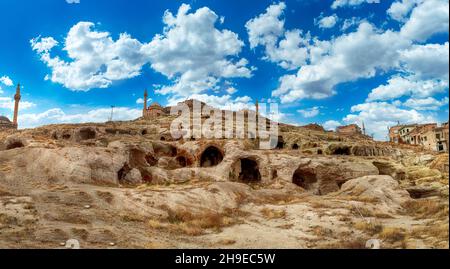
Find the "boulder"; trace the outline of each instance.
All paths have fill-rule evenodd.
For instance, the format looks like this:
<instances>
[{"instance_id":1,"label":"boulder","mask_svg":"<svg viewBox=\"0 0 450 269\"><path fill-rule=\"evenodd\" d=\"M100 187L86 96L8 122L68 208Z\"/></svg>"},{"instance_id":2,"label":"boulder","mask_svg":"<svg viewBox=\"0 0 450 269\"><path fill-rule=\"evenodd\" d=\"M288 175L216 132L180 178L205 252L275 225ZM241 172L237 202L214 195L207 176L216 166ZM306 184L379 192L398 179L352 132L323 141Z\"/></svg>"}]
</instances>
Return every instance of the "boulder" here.
<instances>
[{"instance_id":1,"label":"boulder","mask_svg":"<svg viewBox=\"0 0 450 269\"><path fill-rule=\"evenodd\" d=\"M379 203L385 204L390 208L400 209L402 203L403 203L410 199L409 193L405 190L399 188L399 183L390 176L384 175L379 175L375 176L367 176L353 179L343 184L340 191L337 194L337 196L350 196L373 199Z\"/></svg>"}]
</instances>

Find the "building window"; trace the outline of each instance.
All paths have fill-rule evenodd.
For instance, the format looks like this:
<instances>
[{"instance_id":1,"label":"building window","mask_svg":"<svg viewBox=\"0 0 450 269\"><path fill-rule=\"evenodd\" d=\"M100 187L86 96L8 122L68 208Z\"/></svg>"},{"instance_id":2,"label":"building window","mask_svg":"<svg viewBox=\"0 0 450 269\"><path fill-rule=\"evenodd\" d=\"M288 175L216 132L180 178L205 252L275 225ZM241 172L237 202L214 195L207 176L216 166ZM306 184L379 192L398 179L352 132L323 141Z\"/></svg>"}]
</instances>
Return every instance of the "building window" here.
<instances>
[{"instance_id":1,"label":"building window","mask_svg":"<svg viewBox=\"0 0 450 269\"><path fill-rule=\"evenodd\" d=\"M440 134L436 134L436 139L439 140L440 140Z\"/></svg>"},{"instance_id":2,"label":"building window","mask_svg":"<svg viewBox=\"0 0 450 269\"><path fill-rule=\"evenodd\" d=\"M444 151L444 147L442 143L438 143L438 147L437 145L438 149L439 153L440 152Z\"/></svg>"}]
</instances>

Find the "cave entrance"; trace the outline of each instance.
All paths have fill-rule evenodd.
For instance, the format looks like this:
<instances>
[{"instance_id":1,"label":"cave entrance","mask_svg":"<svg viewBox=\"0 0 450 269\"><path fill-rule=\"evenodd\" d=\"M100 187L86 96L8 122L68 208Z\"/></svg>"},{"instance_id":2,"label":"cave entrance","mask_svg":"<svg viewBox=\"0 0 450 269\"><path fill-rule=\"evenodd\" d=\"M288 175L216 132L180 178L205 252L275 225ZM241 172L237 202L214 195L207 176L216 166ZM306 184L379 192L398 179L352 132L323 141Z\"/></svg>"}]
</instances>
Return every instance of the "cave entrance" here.
<instances>
[{"instance_id":1,"label":"cave entrance","mask_svg":"<svg viewBox=\"0 0 450 269\"><path fill-rule=\"evenodd\" d=\"M299 149L299 145L297 144L293 144L292 147L293 150L298 150Z\"/></svg>"},{"instance_id":2,"label":"cave entrance","mask_svg":"<svg viewBox=\"0 0 450 269\"><path fill-rule=\"evenodd\" d=\"M349 147L339 147L335 148L332 152L332 155L351 155L351 148Z\"/></svg>"},{"instance_id":3,"label":"cave entrance","mask_svg":"<svg viewBox=\"0 0 450 269\"><path fill-rule=\"evenodd\" d=\"M176 159L177 162L180 167L186 167L187 165L187 161L186 157L182 156L178 156Z\"/></svg>"},{"instance_id":4,"label":"cave entrance","mask_svg":"<svg viewBox=\"0 0 450 269\"><path fill-rule=\"evenodd\" d=\"M202 167L211 167L216 166L222 162L224 157L222 153L217 147L211 146L210 145L202 154L200 160L201 160L200 165Z\"/></svg>"},{"instance_id":5,"label":"cave entrance","mask_svg":"<svg viewBox=\"0 0 450 269\"><path fill-rule=\"evenodd\" d=\"M96 134L95 130L94 130L90 128L84 128L79 131L79 136L81 140L87 140L94 139L96 138Z\"/></svg>"},{"instance_id":6,"label":"cave entrance","mask_svg":"<svg viewBox=\"0 0 450 269\"><path fill-rule=\"evenodd\" d=\"M147 154L145 157L145 159L148 165L151 166L156 166L158 163L158 159L157 159L151 154Z\"/></svg>"},{"instance_id":7,"label":"cave entrance","mask_svg":"<svg viewBox=\"0 0 450 269\"><path fill-rule=\"evenodd\" d=\"M246 182L257 182L261 181L261 175L259 169L259 167L257 161L251 159L245 158L240 160L240 166L239 181Z\"/></svg>"},{"instance_id":8,"label":"cave entrance","mask_svg":"<svg viewBox=\"0 0 450 269\"><path fill-rule=\"evenodd\" d=\"M24 147L24 144L20 141L15 141L11 143L10 143L6 146L6 150L10 150Z\"/></svg>"},{"instance_id":9,"label":"cave entrance","mask_svg":"<svg viewBox=\"0 0 450 269\"><path fill-rule=\"evenodd\" d=\"M123 181L126 177L127 175L131 170L130 165L129 167L128 163L125 163L123 167L118 171L117 176L118 174L118 179L119 181Z\"/></svg>"},{"instance_id":10,"label":"cave entrance","mask_svg":"<svg viewBox=\"0 0 450 269\"><path fill-rule=\"evenodd\" d=\"M312 190L316 184L317 182L317 176L314 170L306 168L299 168L294 172L293 179L293 183L301 187L306 190Z\"/></svg>"},{"instance_id":11,"label":"cave entrance","mask_svg":"<svg viewBox=\"0 0 450 269\"><path fill-rule=\"evenodd\" d=\"M284 149L285 145L284 139L281 135L280 137L279 135L277 144L276 149Z\"/></svg>"}]
</instances>

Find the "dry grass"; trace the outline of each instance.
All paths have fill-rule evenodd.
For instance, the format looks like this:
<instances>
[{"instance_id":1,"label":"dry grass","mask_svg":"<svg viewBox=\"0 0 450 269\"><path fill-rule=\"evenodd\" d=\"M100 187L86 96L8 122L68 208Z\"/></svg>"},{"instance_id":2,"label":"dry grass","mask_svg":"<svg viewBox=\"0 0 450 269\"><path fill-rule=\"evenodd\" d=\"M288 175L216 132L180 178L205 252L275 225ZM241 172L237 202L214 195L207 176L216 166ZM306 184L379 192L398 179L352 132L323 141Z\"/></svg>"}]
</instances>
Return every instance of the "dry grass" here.
<instances>
[{"instance_id":1,"label":"dry grass","mask_svg":"<svg viewBox=\"0 0 450 269\"><path fill-rule=\"evenodd\" d=\"M312 233L316 236L322 238L328 237L326 238L328 238L332 236L333 235L333 231L330 229L320 226L316 226L312 228Z\"/></svg>"},{"instance_id":2,"label":"dry grass","mask_svg":"<svg viewBox=\"0 0 450 269\"><path fill-rule=\"evenodd\" d=\"M218 232L223 228L236 224L238 221L237 219L239 216L246 215L239 210L226 210L222 213L211 211L207 211L199 213L194 213L182 208L174 209L166 208L167 212L167 217L163 219L152 219L147 222L147 224L150 228L162 230L175 233L193 236L197 236L205 234L206 230L212 230Z\"/></svg>"},{"instance_id":3,"label":"dry grass","mask_svg":"<svg viewBox=\"0 0 450 269\"><path fill-rule=\"evenodd\" d=\"M360 216L361 215L364 217L373 217L381 219L393 218L393 216L389 214L385 213L378 209L370 209L365 207L361 207L355 208L357 207L353 207L350 209L350 213L356 216Z\"/></svg>"},{"instance_id":4,"label":"dry grass","mask_svg":"<svg viewBox=\"0 0 450 269\"><path fill-rule=\"evenodd\" d=\"M283 219L285 218L287 214L285 210L279 210L268 208L264 208L260 211L264 218L268 220L277 219Z\"/></svg>"},{"instance_id":5,"label":"dry grass","mask_svg":"<svg viewBox=\"0 0 450 269\"><path fill-rule=\"evenodd\" d=\"M400 228L392 227L384 227L382 231L380 232L379 237L382 239L392 243L398 242L402 242L404 241L406 237L406 233L404 229Z\"/></svg>"},{"instance_id":6,"label":"dry grass","mask_svg":"<svg viewBox=\"0 0 450 269\"><path fill-rule=\"evenodd\" d=\"M346 240L342 240L342 241L325 244L324 246L321 246L321 248L326 249L366 249L365 244L367 240L366 240L362 238L355 238L357 239Z\"/></svg>"},{"instance_id":7,"label":"dry grass","mask_svg":"<svg viewBox=\"0 0 450 269\"><path fill-rule=\"evenodd\" d=\"M383 226L381 223L377 222L372 222L360 221L362 222L357 222L354 224L354 228L370 234L370 235L374 235L379 233L383 230Z\"/></svg>"},{"instance_id":8,"label":"dry grass","mask_svg":"<svg viewBox=\"0 0 450 269\"><path fill-rule=\"evenodd\" d=\"M96 195L102 199L106 202L110 204L113 202L114 198L113 194L109 193L111 192L106 192L98 191L97 190Z\"/></svg>"},{"instance_id":9,"label":"dry grass","mask_svg":"<svg viewBox=\"0 0 450 269\"><path fill-rule=\"evenodd\" d=\"M410 235L411 237L416 238L432 237L435 238L448 242L449 234L449 227L448 223L441 223L443 224L431 225L424 227L415 228L411 230Z\"/></svg>"},{"instance_id":10,"label":"dry grass","mask_svg":"<svg viewBox=\"0 0 450 269\"><path fill-rule=\"evenodd\" d=\"M230 239L223 239L219 241L218 240L217 244L226 246L233 245L236 243L236 240Z\"/></svg>"},{"instance_id":11,"label":"dry grass","mask_svg":"<svg viewBox=\"0 0 450 269\"><path fill-rule=\"evenodd\" d=\"M439 219L448 219L449 215L449 205L437 200L423 199L418 200L414 200L408 201L402 204L403 209L404 209L406 214L414 216L418 219L430 218Z\"/></svg>"}]
</instances>

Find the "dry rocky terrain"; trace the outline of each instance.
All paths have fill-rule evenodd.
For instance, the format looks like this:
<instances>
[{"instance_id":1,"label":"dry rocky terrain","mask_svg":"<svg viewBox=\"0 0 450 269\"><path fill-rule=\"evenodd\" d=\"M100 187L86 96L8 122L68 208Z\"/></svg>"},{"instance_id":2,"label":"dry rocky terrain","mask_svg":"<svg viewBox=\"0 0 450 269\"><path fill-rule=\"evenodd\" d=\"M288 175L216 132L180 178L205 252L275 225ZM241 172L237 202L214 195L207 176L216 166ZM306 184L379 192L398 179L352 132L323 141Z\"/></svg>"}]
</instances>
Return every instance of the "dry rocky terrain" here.
<instances>
[{"instance_id":1,"label":"dry rocky terrain","mask_svg":"<svg viewBox=\"0 0 450 269\"><path fill-rule=\"evenodd\" d=\"M280 124L281 138L278 148L273 150L259 150L255 139L239 140L172 140L167 131L172 117L162 117L156 120L138 120L127 122L112 122L101 124L58 125L26 130L0 132L0 248L60 248L69 239L77 239L83 248L364 248L368 239L381 240L381 248L448 248L449 217L448 208L448 156L424 151L418 148L371 141L363 137L341 137L334 133Z\"/></svg>"}]
</instances>

